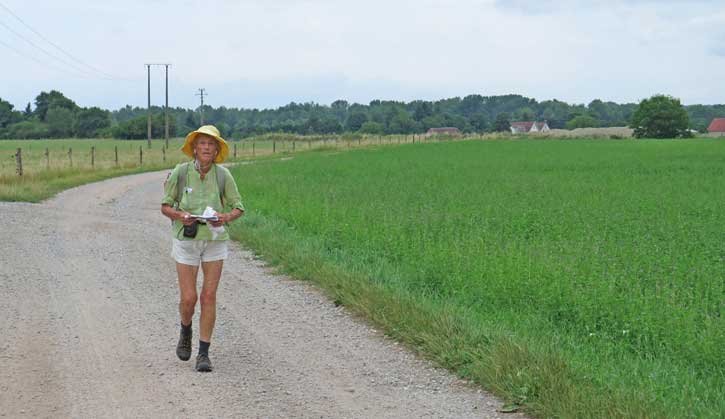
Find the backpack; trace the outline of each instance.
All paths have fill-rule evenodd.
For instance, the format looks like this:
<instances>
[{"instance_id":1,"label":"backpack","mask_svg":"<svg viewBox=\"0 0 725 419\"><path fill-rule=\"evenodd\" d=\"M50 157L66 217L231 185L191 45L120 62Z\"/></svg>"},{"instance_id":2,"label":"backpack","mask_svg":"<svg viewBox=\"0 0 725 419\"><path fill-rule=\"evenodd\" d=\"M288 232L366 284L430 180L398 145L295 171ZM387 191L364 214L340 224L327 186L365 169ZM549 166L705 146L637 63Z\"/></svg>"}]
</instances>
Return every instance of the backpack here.
<instances>
[{"instance_id":1,"label":"backpack","mask_svg":"<svg viewBox=\"0 0 725 419\"><path fill-rule=\"evenodd\" d=\"M178 210L179 199L182 195L186 184L188 168L191 162L179 163L180 168L177 183L177 200L173 207ZM225 205L224 200L224 194L226 177L224 171L217 167L215 170L219 192L220 200L222 207ZM170 171L167 175L164 185L172 173Z\"/></svg>"}]
</instances>

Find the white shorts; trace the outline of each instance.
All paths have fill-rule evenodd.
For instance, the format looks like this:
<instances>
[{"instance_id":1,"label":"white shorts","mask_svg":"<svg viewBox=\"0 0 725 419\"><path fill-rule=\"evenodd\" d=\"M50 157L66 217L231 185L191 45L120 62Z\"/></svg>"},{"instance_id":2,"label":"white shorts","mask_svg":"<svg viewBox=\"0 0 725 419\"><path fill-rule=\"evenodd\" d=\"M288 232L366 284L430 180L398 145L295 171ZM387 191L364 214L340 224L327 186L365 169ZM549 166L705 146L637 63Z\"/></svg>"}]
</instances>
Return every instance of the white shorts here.
<instances>
[{"instance_id":1,"label":"white shorts","mask_svg":"<svg viewBox=\"0 0 725 419\"><path fill-rule=\"evenodd\" d=\"M188 265L199 266L200 262L209 262L227 259L228 249L227 240L180 240L172 237L172 248L171 255L176 262Z\"/></svg>"}]
</instances>

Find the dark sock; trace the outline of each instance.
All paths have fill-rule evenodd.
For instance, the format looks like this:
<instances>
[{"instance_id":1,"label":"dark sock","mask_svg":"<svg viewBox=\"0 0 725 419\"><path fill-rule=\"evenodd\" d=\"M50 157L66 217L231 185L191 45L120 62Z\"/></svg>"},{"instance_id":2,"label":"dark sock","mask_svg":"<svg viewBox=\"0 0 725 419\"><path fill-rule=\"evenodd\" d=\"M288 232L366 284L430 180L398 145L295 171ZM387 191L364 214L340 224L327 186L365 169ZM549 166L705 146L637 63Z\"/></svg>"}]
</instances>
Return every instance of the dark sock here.
<instances>
[{"instance_id":1,"label":"dark sock","mask_svg":"<svg viewBox=\"0 0 725 419\"><path fill-rule=\"evenodd\" d=\"M199 340L199 353L200 355L203 354L208 356L208 352L210 344L210 342L206 342Z\"/></svg>"},{"instance_id":2,"label":"dark sock","mask_svg":"<svg viewBox=\"0 0 725 419\"><path fill-rule=\"evenodd\" d=\"M192 325L191 323L188 325L184 325L182 322L181 324L181 334L185 336L188 336L192 334Z\"/></svg>"}]
</instances>

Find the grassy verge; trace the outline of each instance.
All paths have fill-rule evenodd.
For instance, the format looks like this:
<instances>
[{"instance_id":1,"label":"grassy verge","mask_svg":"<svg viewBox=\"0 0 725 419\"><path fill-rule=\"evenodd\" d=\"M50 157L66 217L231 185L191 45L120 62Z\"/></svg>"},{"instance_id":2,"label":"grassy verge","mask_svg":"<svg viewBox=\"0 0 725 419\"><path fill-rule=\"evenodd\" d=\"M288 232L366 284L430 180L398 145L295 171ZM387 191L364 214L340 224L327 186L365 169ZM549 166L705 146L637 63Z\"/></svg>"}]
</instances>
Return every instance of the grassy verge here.
<instances>
[{"instance_id":1,"label":"grassy verge","mask_svg":"<svg viewBox=\"0 0 725 419\"><path fill-rule=\"evenodd\" d=\"M725 144L710 142L590 142L579 141L428 144L348 153L330 159L323 152L273 164L262 163L233 169L250 210L246 221L235 226L234 236L291 275L318 283L336 300L384 328L387 333L444 366L495 391L513 405L540 417L721 417L725 413L722 311L725 293L721 238L725 220L716 210L723 200L716 192L725 182L722 168Z\"/></svg>"},{"instance_id":2,"label":"grassy verge","mask_svg":"<svg viewBox=\"0 0 725 419\"><path fill-rule=\"evenodd\" d=\"M132 166L123 168L110 168L94 170L89 170L80 168L54 169L28 174L21 177L13 175L0 176L0 201L35 202L39 202L69 188L114 177L169 168L171 165L154 164L156 165Z\"/></svg>"},{"instance_id":3,"label":"grassy verge","mask_svg":"<svg viewBox=\"0 0 725 419\"><path fill-rule=\"evenodd\" d=\"M465 378L474 381L506 400L505 409L512 411L521 410L539 417L591 418L673 417L647 393L620 387L604 385L571 367L571 363L544 334L524 340L511 329L492 321L483 319L454 303L423 298L400 289L370 280L368 276L339 260L340 255L333 257L322 242L297 234L289 225L257 215L251 215L243 222L235 225L233 236L281 271L299 279L315 282L338 304L343 305L384 330L387 335L406 344L414 351Z\"/></svg>"}]
</instances>

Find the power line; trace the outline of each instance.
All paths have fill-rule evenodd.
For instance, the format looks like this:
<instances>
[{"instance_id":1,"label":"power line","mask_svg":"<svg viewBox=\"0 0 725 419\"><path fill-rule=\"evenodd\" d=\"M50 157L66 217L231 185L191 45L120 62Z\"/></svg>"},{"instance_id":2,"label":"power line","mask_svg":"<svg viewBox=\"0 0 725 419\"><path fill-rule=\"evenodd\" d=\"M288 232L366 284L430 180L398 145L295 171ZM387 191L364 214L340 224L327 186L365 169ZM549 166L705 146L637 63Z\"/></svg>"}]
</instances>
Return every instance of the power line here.
<instances>
[{"instance_id":1,"label":"power line","mask_svg":"<svg viewBox=\"0 0 725 419\"><path fill-rule=\"evenodd\" d=\"M0 26L4 27L18 37L29 44L33 47L50 57L72 68L76 71L84 75L92 75L88 71L83 69L72 63L56 55L51 53L37 44L16 31L9 26L5 22L0 21Z\"/></svg>"},{"instance_id":2,"label":"power line","mask_svg":"<svg viewBox=\"0 0 725 419\"><path fill-rule=\"evenodd\" d=\"M47 42L59 51L74 61L102 75L107 78L121 80L127 80L109 74L93 66L82 61L71 54L45 37L33 28L6 6L0 2L0 7L4 9L11 15L27 28L40 38Z\"/></svg>"},{"instance_id":3,"label":"power line","mask_svg":"<svg viewBox=\"0 0 725 419\"><path fill-rule=\"evenodd\" d=\"M34 61L43 66L50 67L54 69L66 72L70 72L66 69L61 67L56 67L55 65L41 61L41 60L31 55L29 55L18 49L8 44L1 40L0 39L0 44L13 51L19 55L27 59ZM89 79L86 75L81 78ZM76 77L79 74L73 73Z\"/></svg>"}]
</instances>

